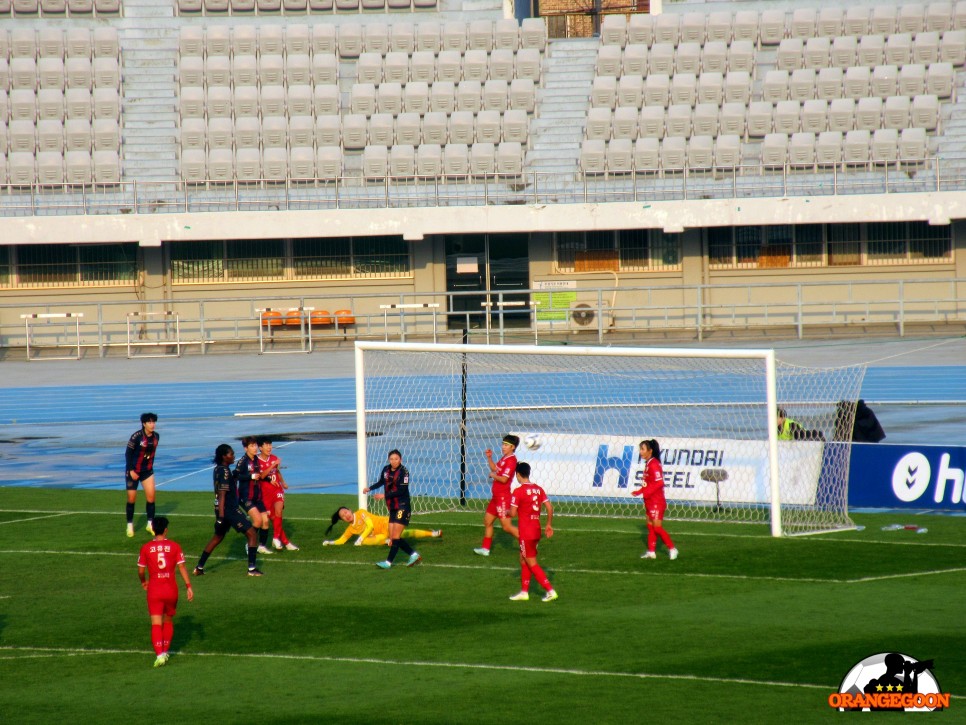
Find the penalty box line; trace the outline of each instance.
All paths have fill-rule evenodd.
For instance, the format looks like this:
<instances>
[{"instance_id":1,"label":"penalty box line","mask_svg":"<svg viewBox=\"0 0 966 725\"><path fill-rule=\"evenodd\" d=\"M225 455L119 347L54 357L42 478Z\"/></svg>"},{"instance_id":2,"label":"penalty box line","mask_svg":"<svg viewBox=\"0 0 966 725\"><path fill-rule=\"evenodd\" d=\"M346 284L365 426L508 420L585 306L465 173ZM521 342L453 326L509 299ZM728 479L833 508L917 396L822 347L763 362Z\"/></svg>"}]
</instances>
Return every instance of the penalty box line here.
<instances>
[{"instance_id":1,"label":"penalty box line","mask_svg":"<svg viewBox=\"0 0 966 725\"><path fill-rule=\"evenodd\" d=\"M276 653L197 652L176 652L174 658L189 657L222 657L345 664L354 664L396 667L400 666L441 669L457 669L534 674L564 675L582 677L660 680L782 688L812 689L831 691L835 689L835 685L826 685L740 678L728 678L681 674L672 674L633 672L614 672L599 670L456 662L442 662L314 655L292 655ZM0 658L12 660L39 655L60 655L67 656L90 655L134 655L141 656L154 653L146 650L134 650L103 648L61 648L0 646L0 652L10 652L13 656Z\"/></svg>"},{"instance_id":2,"label":"penalty box line","mask_svg":"<svg viewBox=\"0 0 966 725\"><path fill-rule=\"evenodd\" d=\"M756 582L765 581L794 584L859 584L887 580L939 575L965 572L966 567L940 570L921 571L851 579L800 578L692 572L588 569L584 568L565 568L549 566L550 573L576 574L592 576L641 576L646 577L714 579ZM131 552L80 551L58 550L0 550L0 554L22 555L132 557ZM280 557L260 560L279 564L366 567L371 567L374 562L367 562ZM507 566L478 566L440 562L427 563L423 560L423 566L429 568L450 569L470 571L494 571L517 572L519 567ZM241 557L224 557L223 562L238 562L245 561Z\"/></svg>"}]
</instances>

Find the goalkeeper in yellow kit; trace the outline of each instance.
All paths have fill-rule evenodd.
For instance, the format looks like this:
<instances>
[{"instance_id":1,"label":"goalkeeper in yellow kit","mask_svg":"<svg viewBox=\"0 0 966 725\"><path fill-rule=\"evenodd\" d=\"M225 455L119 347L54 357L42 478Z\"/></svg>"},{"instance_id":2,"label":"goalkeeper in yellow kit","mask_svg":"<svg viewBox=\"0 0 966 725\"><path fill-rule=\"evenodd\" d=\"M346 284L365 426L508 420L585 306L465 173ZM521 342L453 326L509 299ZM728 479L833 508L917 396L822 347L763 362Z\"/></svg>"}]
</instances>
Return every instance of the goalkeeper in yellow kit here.
<instances>
[{"instance_id":1,"label":"goalkeeper in yellow kit","mask_svg":"<svg viewBox=\"0 0 966 725\"><path fill-rule=\"evenodd\" d=\"M348 526L343 534L337 539L324 541L322 545L345 545L352 536L358 536L354 545L377 545L386 544L389 531L389 518L385 516L379 516L362 509L352 512L348 507L340 507L332 516L330 525L324 534L328 535L340 520L346 522ZM403 538L438 538L442 536L442 530L434 530L430 531L412 528L406 528L403 533Z\"/></svg>"}]
</instances>

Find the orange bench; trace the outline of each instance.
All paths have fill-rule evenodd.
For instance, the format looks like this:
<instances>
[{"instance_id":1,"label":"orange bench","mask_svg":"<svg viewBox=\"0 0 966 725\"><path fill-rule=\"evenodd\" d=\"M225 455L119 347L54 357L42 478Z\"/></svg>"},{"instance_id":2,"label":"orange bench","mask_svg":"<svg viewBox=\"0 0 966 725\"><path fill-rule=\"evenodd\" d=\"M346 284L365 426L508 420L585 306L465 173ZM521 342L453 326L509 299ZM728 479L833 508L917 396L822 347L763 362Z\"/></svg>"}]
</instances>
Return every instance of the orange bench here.
<instances>
[{"instance_id":1,"label":"orange bench","mask_svg":"<svg viewBox=\"0 0 966 725\"><path fill-rule=\"evenodd\" d=\"M310 325L314 327L323 326L329 326L334 324L334 319L327 310L314 310L310 316Z\"/></svg>"},{"instance_id":2,"label":"orange bench","mask_svg":"<svg viewBox=\"0 0 966 725\"><path fill-rule=\"evenodd\" d=\"M356 321L352 311L347 309L335 310L336 322L339 327L355 325Z\"/></svg>"},{"instance_id":3,"label":"orange bench","mask_svg":"<svg viewBox=\"0 0 966 725\"><path fill-rule=\"evenodd\" d=\"M267 328L282 327L285 323L282 313L280 311L269 309L265 309L261 315L261 325Z\"/></svg>"}]
</instances>

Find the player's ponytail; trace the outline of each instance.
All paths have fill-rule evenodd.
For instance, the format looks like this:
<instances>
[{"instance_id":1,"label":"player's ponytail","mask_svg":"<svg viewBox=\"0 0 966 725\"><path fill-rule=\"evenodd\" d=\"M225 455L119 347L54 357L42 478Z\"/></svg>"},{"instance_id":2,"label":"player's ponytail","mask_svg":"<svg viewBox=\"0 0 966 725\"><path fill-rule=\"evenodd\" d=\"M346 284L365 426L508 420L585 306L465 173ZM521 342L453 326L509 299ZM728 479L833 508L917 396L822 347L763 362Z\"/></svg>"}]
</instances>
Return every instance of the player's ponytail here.
<instances>
[{"instance_id":1,"label":"player's ponytail","mask_svg":"<svg viewBox=\"0 0 966 725\"><path fill-rule=\"evenodd\" d=\"M331 515L331 523L325 532L325 535L328 535L337 523L341 520L340 513L343 509L350 510L346 507L340 507Z\"/></svg>"},{"instance_id":2,"label":"player's ponytail","mask_svg":"<svg viewBox=\"0 0 966 725\"><path fill-rule=\"evenodd\" d=\"M650 439L647 443L652 452L652 456L660 460L660 456L661 452L659 443L654 439Z\"/></svg>"}]
</instances>

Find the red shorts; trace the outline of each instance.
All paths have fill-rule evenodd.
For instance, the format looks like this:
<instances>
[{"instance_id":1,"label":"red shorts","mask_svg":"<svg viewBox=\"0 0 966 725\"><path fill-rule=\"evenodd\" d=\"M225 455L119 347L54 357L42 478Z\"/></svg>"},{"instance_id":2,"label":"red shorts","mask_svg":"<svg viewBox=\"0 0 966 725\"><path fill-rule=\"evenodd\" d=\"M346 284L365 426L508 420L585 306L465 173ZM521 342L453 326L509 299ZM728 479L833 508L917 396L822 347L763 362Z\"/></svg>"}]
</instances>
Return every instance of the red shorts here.
<instances>
[{"instance_id":1,"label":"red shorts","mask_svg":"<svg viewBox=\"0 0 966 725\"><path fill-rule=\"evenodd\" d=\"M667 503L664 495L644 499L644 506L647 517L653 520L663 520L667 507Z\"/></svg>"},{"instance_id":2,"label":"red shorts","mask_svg":"<svg viewBox=\"0 0 966 725\"><path fill-rule=\"evenodd\" d=\"M539 539L521 539L519 541L519 546L521 554L524 558L536 558Z\"/></svg>"},{"instance_id":3,"label":"red shorts","mask_svg":"<svg viewBox=\"0 0 966 725\"><path fill-rule=\"evenodd\" d=\"M167 594L156 594L149 593L147 599L149 615L154 616L165 615L171 617L175 616L178 597L177 591L173 595Z\"/></svg>"},{"instance_id":4,"label":"red shorts","mask_svg":"<svg viewBox=\"0 0 966 725\"><path fill-rule=\"evenodd\" d=\"M276 501L280 501L284 502L284 489L280 486L269 483L261 483L261 490L262 500L268 511L272 512Z\"/></svg>"},{"instance_id":5,"label":"red shorts","mask_svg":"<svg viewBox=\"0 0 966 725\"><path fill-rule=\"evenodd\" d=\"M491 499L485 512L501 519L510 517L510 497L497 496Z\"/></svg>"}]
</instances>

